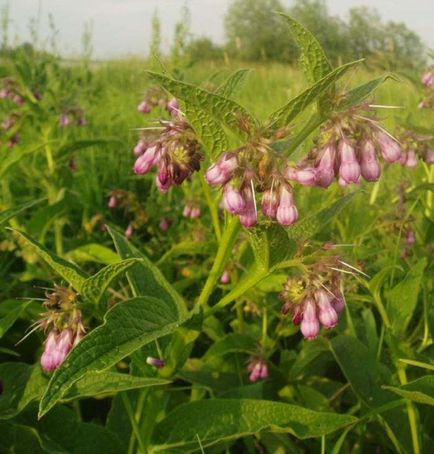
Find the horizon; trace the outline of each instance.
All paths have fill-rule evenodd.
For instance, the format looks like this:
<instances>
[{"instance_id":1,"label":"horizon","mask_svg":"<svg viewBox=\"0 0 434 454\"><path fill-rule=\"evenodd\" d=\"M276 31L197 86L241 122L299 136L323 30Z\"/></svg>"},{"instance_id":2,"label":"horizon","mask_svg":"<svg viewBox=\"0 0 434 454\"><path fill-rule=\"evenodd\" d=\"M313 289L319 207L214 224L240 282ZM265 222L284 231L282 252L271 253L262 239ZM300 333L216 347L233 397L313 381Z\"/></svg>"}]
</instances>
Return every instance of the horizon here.
<instances>
[{"instance_id":1,"label":"horizon","mask_svg":"<svg viewBox=\"0 0 434 454\"><path fill-rule=\"evenodd\" d=\"M81 41L85 25L92 22L92 58L97 59L121 58L131 56L148 56L151 36L151 20L155 10L159 14L161 25L162 48L164 53L168 51L173 39L173 31L176 23L180 18L183 6L188 5L191 18L190 35L195 38L205 36L210 38L217 44L225 44L224 17L232 0L125 0L121 1L117 0L76 0L73 5L65 0L16 0L0 2L1 8L9 5L10 25L9 35L11 43L18 44L31 41L29 26L31 19L36 20L40 44L48 42L51 34L48 17L50 13L59 32L58 50L63 57L78 57L82 52ZM383 21L403 22L412 30L418 33L425 45L434 48L434 37L432 19L432 0L415 0L411 5L403 1L386 0L379 4L373 0L336 0L327 3L330 14L345 19L350 8L357 6L366 6L376 9ZM282 3L286 8L294 2L287 0L283 0Z\"/></svg>"}]
</instances>

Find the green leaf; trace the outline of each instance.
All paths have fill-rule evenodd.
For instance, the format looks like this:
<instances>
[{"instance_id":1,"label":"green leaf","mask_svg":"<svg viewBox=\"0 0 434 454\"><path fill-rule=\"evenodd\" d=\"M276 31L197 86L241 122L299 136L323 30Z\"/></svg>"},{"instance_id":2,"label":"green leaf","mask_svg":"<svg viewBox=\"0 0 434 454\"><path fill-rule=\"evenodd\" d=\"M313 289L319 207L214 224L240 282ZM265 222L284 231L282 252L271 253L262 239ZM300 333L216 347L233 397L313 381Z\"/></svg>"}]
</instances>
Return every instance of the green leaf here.
<instances>
[{"instance_id":1,"label":"green leaf","mask_svg":"<svg viewBox=\"0 0 434 454\"><path fill-rule=\"evenodd\" d=\"M8 153L5 157L1 159L0 166L0 178L3 178L7 171L16 164L20 162L26 156L37 152L44 148L49 143L38 145L34 147L25 148L17 147L12 153Z\"/></svg>"},{"instance_id":2,"label":"green leaf","mask_svg":"<svg viewBox=\"0 0 434 454\"><path fill-rule=\"evenodd\" d=\"M427 260L424 256L417 264L413 266L403 280L396 285L396 286L385 294L389 303L389 313L393 329L396 334L404 333L412 317L417 305L419 292L421 287L425 269L427 265Z\"/></svg>"},{"instance_id":3,"label":"green leaf","mask_svg":"<svg viewBox=\"0 0 434 454\"><path fill-rule=\"evenodd\" d=\"M111 227L107 227L119 255L122 259L135 258L141 259L141 263L127 272L127 275L130 285L135 296L150 296L161 299L169 304L175 304L180 314L185 317L187 313L187 307L183 299L166 279L159 269L141 252L128 242L123 233Z\"/></svg>"},{"instance_id":4,"label":"green leaf","mask_svg":"<svg viewBox=\"0 0 434 454\"><path fill-rule=\"evenodd\" d=\"M126 259L114 264L109 265L105 267L97 273L84 281L80 292L84 299L96 305L98 305L105 292L113 280L141 261L139 258L132 258L130 259Z\"/></svg>"},{"instance_id":5,"label":"green leaf","mask_svg":"<svg viewBox=\"0 0 434 454\"><path fill-rule=\"evenodd\" d=\"M20 316L23 311L31 302L29 299L25 301L17 301L15 305L16 307L7 313L7 315L0 319L0 340L7 331L15 322Z\"/></svg>"},{"instance_id":6,"label":"green leaf","mask_svg":"<svg viewBox=\"0 0 434 454\"><path fill-rule=\"evenodd\" d=\"M224 83L219 86L215 91L215 93L221 96L226 97L231 97L235 91L245 79L248 74L250 73L250 69L239 69L233 73L226 79Z\"/></svg>"},{"instance_id":7,"label":"green leaf","mask_svg":"<svg viewBox=\"0 0 434 454\"><path fill-rule=\"evenodd\" d=\"M109 368L142 346L160 337L171 333L185 321L187 317L182 317L176 302L156 299L149 297L138 297L118 303L106 313L103 324L91 332L73 349L59 369L55 371L43 396L40 403L40 416L48 412L73 384L87 373L91 371L101 371Z\"/></svg>"},{"instance_id":8,"label":"green leaf","mask_svg":"<svg viewBox=\"0 0 434 454\"><path fill-rule=\"evenodd\" d=\"M345 93L343 99L337 104L336 109L339 110L346 110L360 103L370 96L379 86L389 79L398 80L395 76L389 74L379 78L372 80L357 87Z\"/></svg>"},{"instance_id":9,"label":"green leaf","mask_svg":"<svg viewBox=\"0 0 434 454\"><path fill-rule=\"evenodd\" d=\"M74 383L62 400L67 401L85 397L93 397L106 394L115 394L119 392L147 387L167 385L170 381L158 378L139 377L115 372L90 372L85 374L83 378Z\"/></svg>"},{"instance_id":10,"label":"green leaf","mask_svg":"<svg viewBox=\"0 0 434 454\"><path fill-rule=\"evenodd\" d=\"M243 353L252 354L257 350L257 341L251 337L247 335L236 333L232 333L225 336L221 339L216 342L209 348L205 354L207 358L214 356L223 356L230 353L234 353L239 352Z\"/></svg>"},{"instance_id":11,"label":"green leaf","mask_svg":"<svg viewBox=\"0 0 434 454\"><path fill-rule=\"evenodd\" d=\"M88 262L88 261L101 263L107 265L117 263L119 260L119 256L112 250L102 245L95 243L91 243L79 247L66 253L71 260L78 262Z\"/></svg>"},{"instance_id":12,"label":"green leaf","mask_svg":"<svg viewBox=\"0 0 434 454\"><path fill-rule=\"evenodd\" d=\"M301 113L314 101L316 100L340 78L350 69L358 64L363 60L358 60L341 66L317 81L310 87L292 99L286 104L270 115L268 122L270 124L270 128L277 129L286 126L296 118ZM322 120L325 121L325 116Z\"/></svg>"},{"instance_id":13,"label":"green leaf","mask_svg":"<svg viewBox=\"0 0 434 454\"><path fill-rule=\"evenodd\" d=\"M196 255L208 255L213 252L217 248L215 242L206 241L186 241L174 245L159 259L158 264L159 265L167 262L175 257L182 255L187 255L191 256Z\"/></svg>"},{"instance_id":14,"label":"green leaf","mask_svg":"<svg viewBox=\"0 0 434 454\"><path fill-rule=\"evenodd\" d=\"M57 150L56 157L58 159L68 155L73 152L87 148L95 146L106 145L121 145L124 143L120 139L114 138L98 138L94 139L75 140L74 142L70 142L64 145Z\"/></svg>"},{"instance_id":15,"label":"green leaf","mask_svg":"<svg viewBox=\"0 0 434 454\"><path fill-rule=\"evenodd\" d=\"M405 398L421 404L434 405L434 375L429 375L420 378L402 386L399 387L387 386L382 387Z\"/></svg>"},{"instance_id":16,"label":"green leaf","mask_svg":"<svg viewBox=\"0 0 434 454\"><path fill-rule=\"evenodd\" d=\"M0 212L0 226L5 223L10 219L14 217L24 211L40 203L45 200L47 200L45 198L41 198L36 200L17 205L13 208Z\"/></svg>"},{"instance_id":17,"label":"green leaf","mask_svg":"<svg viewBox=\"0 0 434 454\"><path fill-rule=\"evenodd\" d=\"M242 119L253 125L257 124L255 120L247 110L234 101L215 93L212 93L188 83L173 79L158 73L147 71L147 73L154 82L159 84L176 97L188 104L205 111L209 112L209 114L230 128L238 128L240 119Z\"/></svg>"},{"instance_id":18,"label":"green leaf","mask_svg":"<svg viewBox=\"0 0 434 454\"><path fill-rule=\"evenodd\" d=\"M0 419L8 419L13 417L20 413L28 404L40 398L41 394L47 383L47 379L45 378L39 365L31 366L27 364L15 362L6 363L0 364L0 380L2 381L3 391L0 397Z\"/></svg>"},{"instance_id":19,"label":"green leaf","mask_svg":"<svg viewBox=\"0 0 434 454\"><path fill-rule=\"evenodd\" d=\"M288 231L289 238L298 241L305 241L313 236L320 231L340 213L352 200L358 192L356 191L346 195L335 202L330 206L321 210L313 215L307 216L290 228Z\"/></svg>"},{"instance_id":20,"label":"green leaf","mask_svg":"<svg viewBox=\"0 0 434 454\"><path fill-rule=\"evenodd\" d=\"M40 257L57 273L74 287L74 289L80 292L83 284L87 277L87 275L75 265L57 256L25 233L17 230L13 230L14 233L18 235L20 240Z\"/></svg>"},{"instance_id":21,"label":"green leaf","mask_svg":"<svg viewBox=\"0 0 434 454\"><path fill-rule=\"evenodd\" d=\"M261 225L248 230L250 243L254 253L256 261L256 265L260 266L262 269L267 270L271 268L286 258L295 251L295 245L293 241L288 238L287 231L281 226L275 223L271 223L269 224Z\"/></svg>"},{"instance_id":22,"label":"green leaf","mask_svg":"<svg viewBox=\"0 0 434 454\"><path fill-rule=\"evenodd\" d=\"M204 447L223 441L231 440L253 434L257 434L264 431L284 433L290 433L301 439L322 436L354 423L358 420L352 416L313 411L297 406L273 401L242 399L210 399L190 402L177 407L170 414L157 424L152 441L153 445L153 452L164 451L177 448L190 449L199 449L200 444Z\"/></svg>"},{"instance_id":23,"label":"green leaf","mask_svg":"<svg viewBox=\"0 0 434 454\"><path fill-rule=\"evenodd\" d=\"M325 54L323 49L313 34L298 22L286 14L280 13L287 21L292 34L300 49L300 63L307 78L310 83L316 82L332 71L332 68Z\"/></svg>"}]
</instances>

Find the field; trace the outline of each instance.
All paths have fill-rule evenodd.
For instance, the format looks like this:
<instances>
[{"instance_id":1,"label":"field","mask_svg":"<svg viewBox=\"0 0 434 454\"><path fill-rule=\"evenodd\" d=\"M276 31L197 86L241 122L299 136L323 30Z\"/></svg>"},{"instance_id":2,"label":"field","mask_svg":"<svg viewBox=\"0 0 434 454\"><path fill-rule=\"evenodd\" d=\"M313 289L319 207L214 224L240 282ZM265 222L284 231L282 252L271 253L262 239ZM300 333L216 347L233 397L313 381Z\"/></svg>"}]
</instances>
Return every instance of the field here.
<instances>
[{"instance_id":1,"label":"field","mask_svg":"<svg viewBox=\"0 0 434 454\"><path fill-rule=\"evenodd\" d=\"M360 64L330 73L319 56L307 53L305 68L274 63L208 62L179 66L136 59L106 62L64 61L52 55L24 49L1 57L0 88L10 92L1 98L0 221L0 452L101 452L320 453L428 452L433 443L433 282L434 222L433 109L417 107L432 91L420 82L421 73L399 74L383 79L385 72ZM318 183L321 154L331 142L336 160L330 171L340 175L341 182ZM363 156L367 141L374 144L382 172ZM158 142L158 153L151 162L144 156ZM401 163L390 155L399 140ZM166 106L175 96L178 102L170 113ZM141 137L144 149L132 153ZM278 110L297 95L301 100ZM354 142L362 170L354 160Z\"/></svg>"}]
</instances>

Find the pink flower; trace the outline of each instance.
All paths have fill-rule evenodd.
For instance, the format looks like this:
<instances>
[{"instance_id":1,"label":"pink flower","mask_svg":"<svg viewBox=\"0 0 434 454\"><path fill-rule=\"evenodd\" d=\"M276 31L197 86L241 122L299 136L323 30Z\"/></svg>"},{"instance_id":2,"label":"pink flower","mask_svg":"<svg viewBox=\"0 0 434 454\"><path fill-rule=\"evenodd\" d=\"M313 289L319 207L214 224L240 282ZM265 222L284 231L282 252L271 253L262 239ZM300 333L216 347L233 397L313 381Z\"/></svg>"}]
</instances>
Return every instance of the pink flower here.
<instances>
[{"instance_id":1,"label":"pink flower","mask_svg":"<svg viewBox=\"0 0 434 454\"><path fill-rule=\"evenodd\" d=\"M263 193L262 198L262 210L265 215L271 218L275 218L276 216L279 205L279 197L275 189L269 189Z\"/></svg>"},{"instance_id":2,"label":"pink flower","mask_svg":"<svg viewBox=\"0 0 434 454\"><path fill-rule=\"evenodd\" d=\"M389 135L382 131L378 131L376 135L377 143L379 144L382 155L386 162L391 163L398 161L401 157L401 149L398 143L393 139Z\"/></svg>"},{"instance_id":3,"label":"pink flower","mask_svg":"<svg viewBox=\"0 0 434 454\"><path fill-rule=\"evenodd\" d=\"M251 359L247 368L250 373L249 378L250 381L255 382L261 379L266 379L269 375L267 363L262 359L254 358L256 359Z\"/></svg>"},{"instance_id":4,"label":"pink flower","mask_svg":"<svg viewBox=\"0 0 434 454\"><path fill-rule=\"evenodd\" d=\"M320 186L326 188L331 184L335 176L335 170L336 152L336 148L334 144L330 144L320 151L316 165L316 183Z\"/></svg>"},{"instance_id":5,"label":"pink flower","mask_svg":"<svg viewBox=\"0 0 434 454\"><path fill-rule=\"evenodd\" d=\"M361 159L360 163L361 173L364 179L368 181L377 181L381 174L381 168L379 164L377 159L376 154L374 143L370 140L363 140L361 147Z\"/></svg>"},{"instance_id":6,"label":"pink flower","mask_svg":"<svg viewBox=\"0 0 434 454\"><path fill-rule=\"evenodd\" d=\"M300 326L301 331L304 337L309 340L315 339L318 335L320 330L320 323L316 311L316 304L312 298L307 298L303 303L303 317Z\"/></svg>"},{"instance_id":7,"label":"pink flower","mask_svg":"<svg viewBox=\"0 0 434 454\"><path fill-rule=\"evenodd\" d=\"M146 114L150 113L152 109L150 105L145 101L143 101L138 105L137 109L139 113L140 112Z\"/></svg>"},{"instance_id":8,"label":"pink flower","mask_svg":"<svg viewBox=\"0 0 434 454\"><path fill-rule=\"evenodd\" d=\"M255 198L248 180L241 192L243 198L245 202L245 206L243 210L239 214L240 222L244 227L249 228L255 226L257 222L257 214L256 203Z\"/></svg>"},{"instance_id":9,"label":"pink flower","mask_svg":"<svg viewBox=\"0 0 434 454\"><path fill-rule=\"evenodd\" d=\"M223 284L229 284L231 280L230 273L226 270L225 270L222 275L220 279L220 282Z\"/></svg>"},{"instance_id":10,"label":"pink flower","mask_svg":"<svg viewBox=\"0 0 434 454\"><path fill-rule=\"evenodd\" d=\"M339 171L340 183L348 184L353 183L358 183L360 179L361 171L360 166L356 158L355 151L349 142L344 139L339 142L340 164Z\"/></svg>"},{"instance_id":11,"label":"pink flower","mask_svg":"<svg viewBox=\"0 0 434 454\"><path fill-rule=\"evenodd\" d=\"M230 184L225 184L223 198L224 196L224 203L227 210L232 213L235 214L242 212L246 204L239 190L235 188Z\"/></svg>"},{"instance_id":12,"label":"pink flower","mask_svg":"<svg viewBox=\"0 0 434 454\"><path fill-rule=\"evenodd\" d=\"M167 104L167 109L172 116L176 116L180 113L179 106L178 102L176 98L173 98L169 100Z\"/></svg>"},{"instance_id":13,"label":"pink flower","mask_svg":"<svg viewBox=\"0 0 434 454\"><path fill-rule=\"evenodd\" d=\"M280 196L279 205L276 214L276 218L279 223L286 226L295 223L298 219L298 211L294 203L292 192L289 188L284 185L282 185L280 189Z\"/></svg>"},{"instance_id":14,"label":"pink flower","mask_svg":"<svg viewBox=\"0 0 434 454\"><path fill-rule=\"evenodd\" d=\"M336 311L333 307L331 303L332 299L328 293L325 290L321 289L315 292L315 298L317 303L318 309L318 318L322 325L326 328L332 328L336 326L338 322L338 316Z\"/></svg>"},{"instance_id":15,"label":"pink flower","mask_svg":"<svg viewBox=\"0 0 434 454\"><path fill-rule=\"evenodd\" d=\"M53 330L49 334L46 341L44 351L41 357L41 366L48 371L52 371L58 368L63 362L73 347L73 337L71 329L65 329L59 334Z\"/></svg>"}]
</instances>

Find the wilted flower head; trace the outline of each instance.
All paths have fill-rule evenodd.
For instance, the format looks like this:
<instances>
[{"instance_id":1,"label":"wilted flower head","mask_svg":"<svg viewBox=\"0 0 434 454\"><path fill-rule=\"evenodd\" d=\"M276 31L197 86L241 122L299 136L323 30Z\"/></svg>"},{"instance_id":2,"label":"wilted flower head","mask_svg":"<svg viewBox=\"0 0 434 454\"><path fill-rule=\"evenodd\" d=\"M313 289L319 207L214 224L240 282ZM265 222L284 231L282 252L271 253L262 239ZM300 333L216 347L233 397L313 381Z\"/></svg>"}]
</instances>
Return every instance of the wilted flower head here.
<instances>
[{"instance_id":1,"label":"wilted flower head","mask_svg":"<svg viewBox=\"0 0 434 454\"><path fill-rule=\"evenodd\" d=\"M143 175L149 172L154 165L159 169L156 178L157 188L162 192L167 192L171 186L180 184L194 173L200 169L200 162L202 158L201 146L197 140L194 132L189 123L182 119L174 119L171 121L160 121L161 127L157 136L153 130L149 137L141 140L134 150L138 157L134 165L134 170L136 174Z\"/></svg>"}]
</instances>

